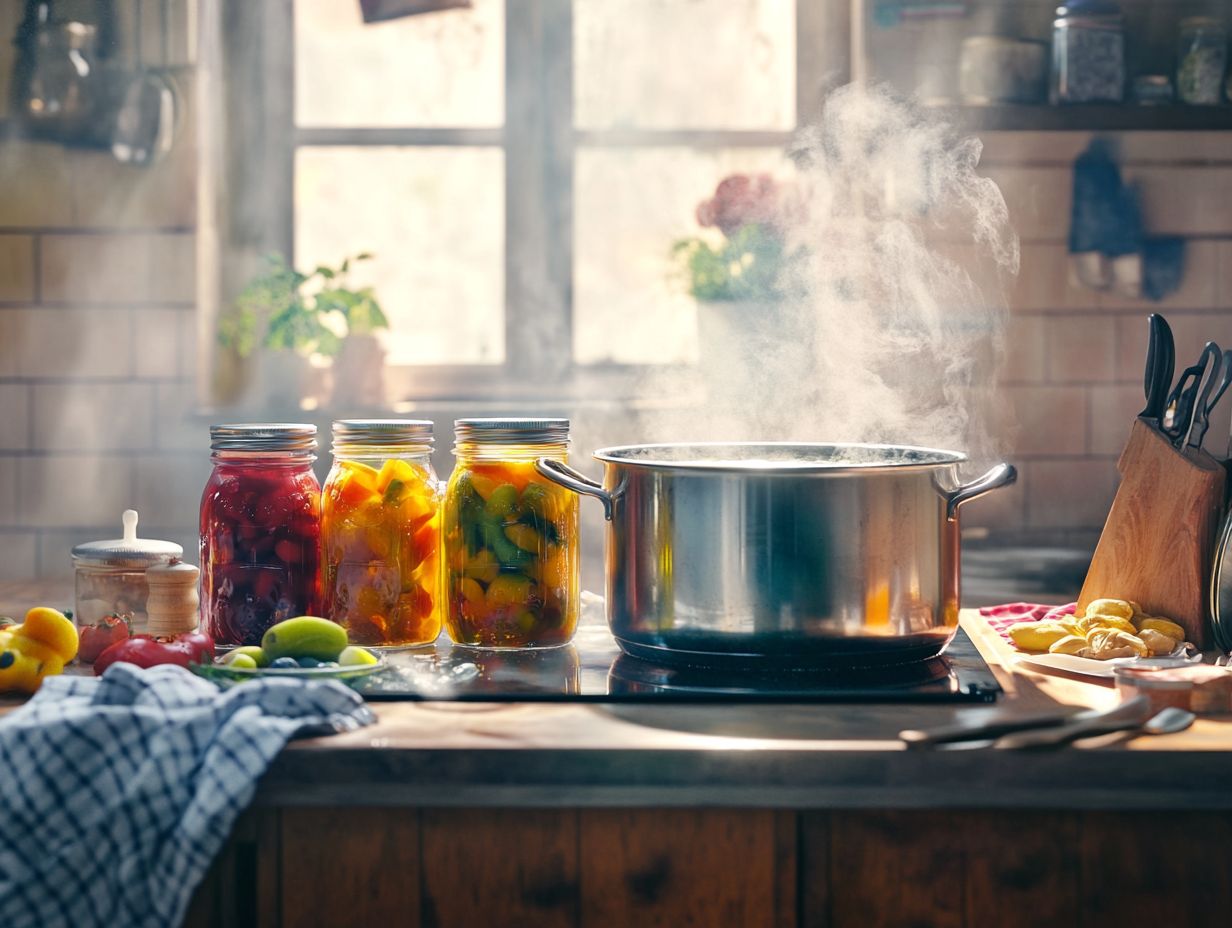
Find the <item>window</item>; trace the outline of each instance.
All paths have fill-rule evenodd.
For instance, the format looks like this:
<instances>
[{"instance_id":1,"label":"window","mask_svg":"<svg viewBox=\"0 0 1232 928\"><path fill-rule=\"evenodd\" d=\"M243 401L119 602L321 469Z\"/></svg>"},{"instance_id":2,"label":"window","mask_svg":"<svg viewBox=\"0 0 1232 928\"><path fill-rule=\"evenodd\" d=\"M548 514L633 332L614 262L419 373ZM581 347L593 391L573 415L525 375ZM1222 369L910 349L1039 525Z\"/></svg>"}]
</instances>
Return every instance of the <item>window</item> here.
<instances>
[{"instance_id":1,"label":"window","mask_svg":"<svg viewBox=\"0 0 1232 928\"><path fill-rule=\"evenodd\" d=\"M264 22L266 36L293 35L293 42L264 40L265 60L250 72L285 77L287 86L264 89L275 126L280 112L292 141L283 161L294 181L268 184L278 240L290 246L297 267L337 263L343 256L367 250L376 256L356 273L357 282L373 285L393 324L386 343L392 383L405 392L453 394L487 385L522 392L628 390L647 365L687 365L696 358L696 312L668 257L672 241L696 231L694 209L724 175L736 171L783 170L781 151L797 124L801 101L819 90L825 72L843 68L826 50L846 45L825 35L844 5L810 0L473 0L470 6L364 26L358 0L293 0Z\"/></svg>"}]
</instances>

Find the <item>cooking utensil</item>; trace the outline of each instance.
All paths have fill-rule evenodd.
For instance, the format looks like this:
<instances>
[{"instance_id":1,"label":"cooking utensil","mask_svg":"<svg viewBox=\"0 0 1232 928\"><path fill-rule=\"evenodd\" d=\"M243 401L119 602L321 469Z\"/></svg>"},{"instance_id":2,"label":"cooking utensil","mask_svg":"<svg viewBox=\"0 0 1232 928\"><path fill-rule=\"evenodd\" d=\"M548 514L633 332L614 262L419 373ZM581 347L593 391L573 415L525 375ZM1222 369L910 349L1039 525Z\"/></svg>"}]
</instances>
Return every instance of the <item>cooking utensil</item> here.
<instances>
[{"instance_id":1,"label":"cooking utensil","mask_svg":"<svg viewBox=\"0 0 1232 928\"><path fill-rule=\"evenodd\" d=\"M607 522L607 617L614 636L625 653L662 662L855 666L926 659L940 653L956 631L959 596L958 510L969 500L1015 481L1015 468L1001 463L972 484L960 484L957 473L966 456L950 451L884 445L764 443L632 445L595 452L606 468L602 485L558 462L540 458L536 469L549 480L602 501Z\"/></svg>"},{"instance_id":2,"label":"cooking utensil","mask_svg":"<svg viewBox=\"0 0 1232 928\"><path fill-rule=\"evenodd\" d=\"M1159 428L1174 375L1175 348L1173 334L1168 323L1162 314L1154 313L1149 316L1149 339L1144 378L1144 388L1146 404L1138 418L1149 419L1155 428Z\"/></svg>"},{"instance_id":3,"label":"cooking utensil","mask_svg":"<svg viewBox=\"0 0 1232 928\"><path fill-rule=\"evenodd\" d=\"M128 79L120 105L115 115L110 144L112 154L119 162L143 166L156 162L171 150L174 140L179 108L173 82L169 76L150 70L139 70Z\"/></svg>"},{"instance_id":4,"label":"cooking utensil","mask_svg":"<svg viewBox=\"0 0 1232 928\"><path fill-rule=\"evenodd\" d=\"M1222 354L1222 363L1221 376L1212 396L1206 405L1206 424L1209 428L1209 420L1211 414L1222 398L1224 394L1232 384L1232 350L1224 350ZM1202 442L1202 437L1199 437L1199 448Z\"/></svg>"},{"instance_id":5,"label":"cooking utensil","mask_svg":"<svg viewBox=\"0 0 1232 928\"><path fill-rule=\"evenodd\" d=\"M1167 400L1163 431L1173 446L1179 448L1183 445L1192 421L1197 393L1200 388L1204 369L1201 365L1193 365L1183 371Z\"/></svg>"},{"instance_id":6,"label":"cooking utensil","mask_svg":"<svg viewBox=\"0 0 1232 928\"><path fill-rule=\"evenodd\" d=\"M139 40L134 43L135 55L135 70L117 75L117 101L112 116L109 141L112 155L121 163L145 166L155 163L171 150L176 133L180 110L179 98L174 81L166 71L147 68L143 56L143 43ZM162 58L164 69L167 63L167 7L165 1L161 6L163 43ZM136 34L140 35L140 20L136 24Z\"/></svg>"},{"instance_id":7,"label":"cooking utensil","mask_svg":"<svg viewBox=\"0 0 1232 928\"><path fill-rule=\"evenodd\" d=\"M1226 654L1232 651L1232 511L1224 519L1215 551L1213 562L1209 592L1209 605L1212 633L1216 646Z\"/></svg>"},{"instance_id":8,"label":"cooking utensil","mask_svg":"<svg viewBox=\"0 0 1232 928\"><path fill-rule=\"evenodd\" d=\"M1215 342L1209 340L1203 350L1200 363L1204 370L1200 388L1197 392L1193 407L1190 426L1187 433L1186 447L1200 448L1205 434L1209 427L1209 413L1219 396L1212 398L1217 384L1221 382L1221 373L1223 366L1223 352Z\"/></svg>"},{"instance_id":9,"label":"cooking utensil","mask_svg":"<svg viewBox=\"0 0 1232 928\"><path fill-rule=\"evenodd\" d=\"M898 737L910 748L923 748L959 742L988 740L1015 733L1075 724L1133 720L1140 723L1150 716L1150 704L1144 696L1135 700L1117 705L1109 709L1055 712L1023 717L993 717L969 724L956 724L921 730L903 730Z\"/></svg>"},{"instance_id":10,"label":"cooking utensil","mask_svg":"<svg viewBox=\"0 0 1232 928\"><path fill-rule=\"evenodd\" d=\"M1115 712L1100 720L1081 720L1050 728L1013 734L999 740L995 746L1008 749L1027 749L1063 745L1079 739L1122 731L1153 735L1171 734L1190 728L1196 718L1195 713L1175 707L1167 707L1151 715L1151 703L1142 696L1121 705L1126 711L1121 718ZM1141 699L1147 716L1143 718L1143 711L1137 704Z\"/></svg>"}]
</instances>

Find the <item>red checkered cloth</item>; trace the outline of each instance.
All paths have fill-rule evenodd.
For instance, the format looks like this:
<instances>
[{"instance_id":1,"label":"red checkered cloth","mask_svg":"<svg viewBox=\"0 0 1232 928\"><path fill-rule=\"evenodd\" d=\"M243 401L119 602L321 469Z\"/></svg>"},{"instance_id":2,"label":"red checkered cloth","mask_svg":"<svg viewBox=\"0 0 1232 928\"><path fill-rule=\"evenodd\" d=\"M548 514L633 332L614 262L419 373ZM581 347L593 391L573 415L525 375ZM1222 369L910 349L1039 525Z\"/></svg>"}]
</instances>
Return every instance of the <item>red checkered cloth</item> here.
<instances>
[{"instance_id":1,"label":"red checkered cloth","mask_svg":"<svg viewBox=\"0 0 1232 928\"><path fill-rule=\"evenodd\" d=\"M987 607L979 608L980 614L985 617L988 623L1001 637L1012 644L1007 631L1011 626L1022 622L1048 620L1054 620L1075 614L1076 602L1057 606L1019 602Z\"/></svg>"}]
</instances>

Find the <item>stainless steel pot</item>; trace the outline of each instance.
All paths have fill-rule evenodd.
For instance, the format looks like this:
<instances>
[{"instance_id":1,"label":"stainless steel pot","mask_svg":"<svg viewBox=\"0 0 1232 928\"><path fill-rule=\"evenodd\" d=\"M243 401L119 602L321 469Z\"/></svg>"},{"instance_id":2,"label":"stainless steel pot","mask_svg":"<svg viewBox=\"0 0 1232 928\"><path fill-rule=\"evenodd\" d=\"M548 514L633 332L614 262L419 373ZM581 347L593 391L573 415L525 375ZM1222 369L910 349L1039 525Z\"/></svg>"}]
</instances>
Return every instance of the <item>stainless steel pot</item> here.
<instances>
[{"instance_id":1,"label":"stainless steel pot","mask_svg":"<svg viewBox=\"0 0 1232 928\"><path fill-rule=\"evenodd\" d=\"M940 653L956 632L959 597L959 508L969 500L1016 480L1014 467L1001 463L972 483L961 485L957 476L964 454L898 445L705 443L626 446L602 449L594 454L606 466L602 485L557 461L539 459L537 471L560 485L602 501L608 525L606 544L607 620L621 648L631 655L671 663L810 666L884 664L926 659Z\"/></svg>"}]
</instances>

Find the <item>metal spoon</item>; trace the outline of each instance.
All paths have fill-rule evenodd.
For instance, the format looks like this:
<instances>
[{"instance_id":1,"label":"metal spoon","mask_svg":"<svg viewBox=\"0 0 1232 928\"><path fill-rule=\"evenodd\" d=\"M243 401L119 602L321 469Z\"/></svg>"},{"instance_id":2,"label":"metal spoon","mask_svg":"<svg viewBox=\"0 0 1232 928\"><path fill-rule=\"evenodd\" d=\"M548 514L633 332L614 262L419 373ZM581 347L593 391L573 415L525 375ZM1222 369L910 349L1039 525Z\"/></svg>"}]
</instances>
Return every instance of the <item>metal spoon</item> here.
<instances>
[{"instance_id":1,"label":"metal spoon","mask_svg":"<svg viewBox=\"0 0 1232 928\"><path fill-rule=\"evenodd\" d=\"M1064 744L1082 738L1122 731L1154 735L1168 734L1183 731L1191 726L1196 717L1191 711L1169 706L1144 721L1131 719L1115 721L1105 719L1079 721L1047 729L1016 734L1002 738L995 744L999 748L1018 749L1044 747Z\"/></svg>"}]
</instances>

